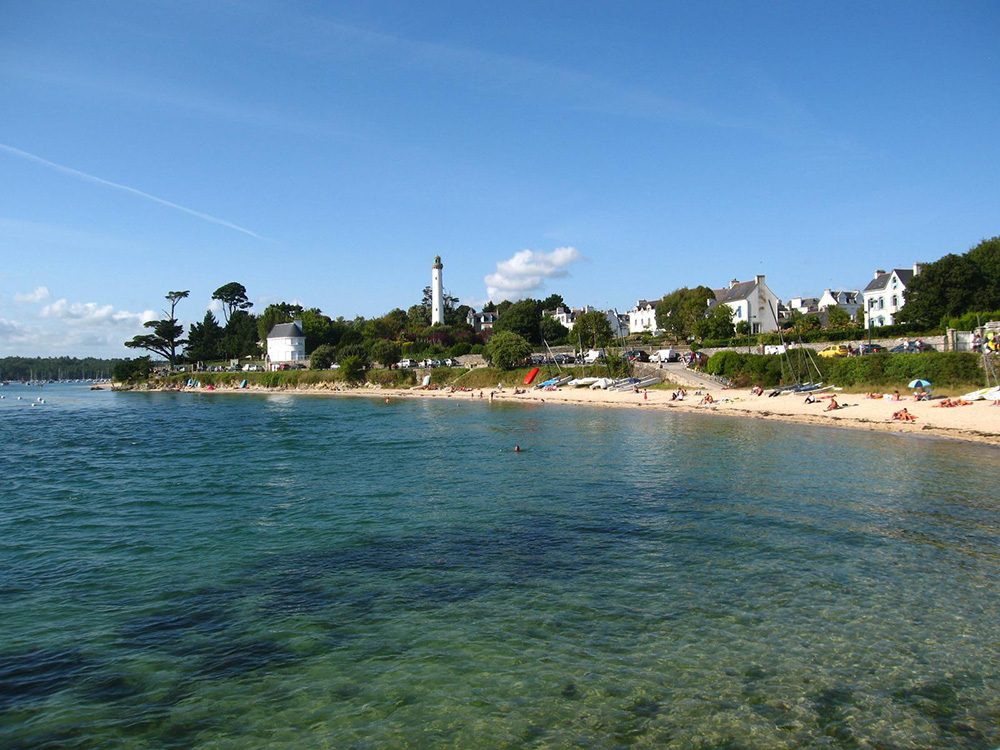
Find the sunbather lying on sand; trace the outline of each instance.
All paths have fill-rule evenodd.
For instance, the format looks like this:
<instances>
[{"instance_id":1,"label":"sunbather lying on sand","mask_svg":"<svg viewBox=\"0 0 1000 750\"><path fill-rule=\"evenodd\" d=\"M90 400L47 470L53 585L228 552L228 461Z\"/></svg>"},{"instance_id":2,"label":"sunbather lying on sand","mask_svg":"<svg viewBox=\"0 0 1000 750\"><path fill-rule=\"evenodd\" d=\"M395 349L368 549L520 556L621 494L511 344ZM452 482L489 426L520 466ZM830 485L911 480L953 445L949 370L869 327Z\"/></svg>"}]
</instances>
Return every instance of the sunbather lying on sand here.
<instances>
[{"instance_id":1,"label":"sunbather lying on sand","mask_svg":"<svg viewBox=\"0 0 1000 750\"><path fill-rule=\"evenodd\" d=\"M906 408L905 408L893 413L892 418L893 420L902 421L913 421L917 418L914 415L910 414Z\"/></svg>"}]
</instances>

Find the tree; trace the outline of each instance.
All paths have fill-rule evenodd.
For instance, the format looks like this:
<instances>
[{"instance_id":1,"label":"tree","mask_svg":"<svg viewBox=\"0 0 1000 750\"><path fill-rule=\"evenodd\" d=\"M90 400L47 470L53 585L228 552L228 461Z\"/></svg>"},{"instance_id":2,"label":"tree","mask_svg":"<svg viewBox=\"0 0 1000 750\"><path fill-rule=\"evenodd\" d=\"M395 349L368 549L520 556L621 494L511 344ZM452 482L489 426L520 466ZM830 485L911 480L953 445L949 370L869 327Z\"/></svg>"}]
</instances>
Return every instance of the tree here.
<instances>
[{"instance_id":1,"label":"tree","mask_svg":"<svg viewBox=\"0 0 1000 750\"><path fill-rule=\"evenodd\" d=\"M113 373L113 381L121 383L134 382L140 380L144 380L148 378L152 370L152 364L149 356L142 356L134 360L126 359L117 363L114 368Z\"/></svg>"},{"instance_id":2,"label":"tree","mask_svg":"<svg viewBox=\"0 0 1000 750\"><path fill-rule=\"evenodd\" d=\"M303 309L301 305L282 302L274 304L268 305L258 318L258 336L259 340L265 340L274 326L278 324L291 322L302 315Z\"/></svg>"},{"instance_id":3,"label":"tree","mask_svg":"<svg viewBox=\"0 0 1000 750\"><path fill-rule=\"evenodd\" d=\"M221 347L224 356L231 359L236 359L249 356L254 357L260 355L257 320L255 316L243 309L235 309L224 329L224 334Z\"/></svg>"},{"instance_id":4,"label":"tree","mask_svg":"<svg viewBox=\"0 0 1000 750\"><path fill-rule=\"evenodd\" d=\"M828 328L846 328L850 326L852 321L850 316L843 308L835 306L826 307Z\"/></svg>"},{"instance_id":5,"label":"tree","mask_svg":"<svg viewBox=\"0 0 1000 750\"><path fill-rule=\"evenodd\" d=\"M541 339L553 345L565 342L571 332L564 325L554 318L549 316L543 316L540 321L539 328Z\"/></svg>"},{"instance_id":6,"label":"tree","mask_svg":"<svg viewBox=\"0 0 1000 750\"><path fill-rule=\"evenodd\" d=\"M336 348L330 345L325 344L316 348L312 353L310 360L310 369L329 369L336 358Z\"/></svg>"},{"instance_id":7,"label":"tree","mask_svg":"<svg viewBox=\"0 0 1000 750\"><path fill-rule=\"evenodd\" d=\"M570 337L572 343L581 343L584 348L598 348L606 346L613 341L614 335L606 315L600 312L592 311L577 316Z\"/></svg>"},{"instance_id":8,"label":"tree","mask_svg":"<svg viewBox=\"0 0 1000 750\"><path fill-rule=\"evenodd\" d=\"M242 310L248 310L253 304L248 300L245 287L237 282L231 282L220 287L213 293L212 298L222 303L224 316L227 325L235 312Z\"/></svg>"},{"instance_id":9,"label":"tree","mask_svg":"<svg viewBox=\"0 0 1000 750\"><path fill-rule=\"evenodd\" d=\"M372 360L380 363L387 368L398 361L401 355L401 349L400 345L387 339L378 339L374 341L369 349L369 353Z\"/></svg>"},{"instance_id":10,"label":"tree","mask_svg":"<svg viewBox=\"0 0 1000 750\"><path fill-rule=\"evenodd\" d=\"M168 317L161 320L147 321L143 326L153 330L153 334L138 335L124 344L127 348L142 349L161 355L173 366L178 359L177 348L186 343L181 337L183 333L183 327L176 319L175 310L179 300L189 297L189 291L171 291L164 296L170 303L170 312L163 311Z\"/></svg>"},{"instance_id":11,"label":"tree","mask_svg":"<svg viewBox=\"0 0 1000 750\"><path fill-rule=\"evenodd\" d=\"M517 334L533 344L539 344L541 340L539 329L541 317L537 302L532 299L526 299L510 305L500 316L494 326L495 332L509 331Z\"/></svg>"},{"instance_id":12,"label":"tree","mask_svg":"<svg viewBox=\"0 0 1000 750\"><path fill-rule=\"evenodd\" d=\"M664 296L656 306L656 319L658 327L665 330L671 334L675 340L687 340L692 334L695 321L705 317L708 311L707 303L715 297L711 289L705 286L699 286L692 289L687 287L680 288Z\"/></svg>"},{"instance_id":13,"label":"tree","mask_svg":"<svg viewBox=\"0 0 1000 750\"><path fill-rule=\"evenodd\" d=\"M733 316L734 310L728 305L719 303L710 308L707 316L694 321L692 332L702 341L713 339L730 339L734 334Z\"/></svg>"},{"instance_id":14,"label":"tree","mask_svg":"<svg viewBox=\"0 0 1000 750\"><path fill-rule=\"evenodd\" d=\"M565 302L562 296L557 294L551 294L539 303L542 310L555 310L556 308L565 306Z\"/></svg>"},{"instance_id":15,"label":"tree","mask_svg":"<svg viewBox=\"0 0 1000 750\"><path fill-rule=\"evenodd\" d=\"M532 346L525 338L511 331L500 331L494 333L484 348L483 355L487 362L493 366L502 369L512 369L526 360L532 352Z\"/></svg>"},{"instance_id":16,"label":"tree","mask_svg":"<svg viewBox=\"0 0 1000 750\"><path fill-rule=\"evenodd\" d=\"M355 382L362 380L364 376L365 364L364 360L360 357L356 355L350 355L340 359L341 368L341 372L348 381Z\"/></svg>"},{"instance_id":17,"label":"tree","mask_svg":"<svg viewBox=\"0 0 1000 750\"><path fill-rule=\"evenodd\" d=\"M905 304L896 317L896 322L931 328L942 324L946 319L958 317L968 312L994 310L1000 307L1000 236L983 241L963 255L949 254L932 263L925 264L919 273L911 279L904 293Z\"/></svg>"},{"instance_id":18,"label":"tree","mask_svg":"<svg viewBox=\"0 0 1000 750\"><path fill-rule=\"evenodd\" d=\"M496 304L491 300L484 305L482 309L483 312L496 312L497 308Z\"/></svg>"},{"instance_id":19,"label":"tree","mask_svg":"<svg viewBox=\"0 0 1000 750\"><path fill-rule=\"evenodd\" d=\"M221 346L224 335L224 330L218 323L213 313L209 309L201 323L193 323L189 330L185 355L189 361L209 361L218 359L222 357Z\"/></svg>"},{"instance_id":20,"label":"tree","mask_svg":"<svg viewBox=\"0 0 1000 750\"><path fill-rule=\"evenodd\" d=\"M407 314L408 328L413 329L423 329L431 324L430 308L419 305L413 305L408 309Z\"/></svg>"}]
</instances>

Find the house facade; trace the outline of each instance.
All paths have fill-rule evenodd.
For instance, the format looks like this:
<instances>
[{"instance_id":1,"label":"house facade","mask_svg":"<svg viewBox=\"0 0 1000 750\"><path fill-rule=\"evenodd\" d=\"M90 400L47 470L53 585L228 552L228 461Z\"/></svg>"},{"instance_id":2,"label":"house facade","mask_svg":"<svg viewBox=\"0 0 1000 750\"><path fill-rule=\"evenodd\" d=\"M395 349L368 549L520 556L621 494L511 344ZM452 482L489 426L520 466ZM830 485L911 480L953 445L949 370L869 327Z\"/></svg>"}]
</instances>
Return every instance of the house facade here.
<instances>
[{"instance_id":1,"label":"house facade","mask_svg":"<svg viewBox=\"0 0 1000 750\"><path fill-rule=\"evenodd\" d=\"M747 322L753 334L772 332L778 329L777 314L780 302L775 294L767 287L764 275L756 275L754 280L743 282L733 279L727 288L713 290L714 298L709 300L709 309L718 304L724 304L733 309L733 322L736 326L741 322Z\"/></svg>"},{"instance_id":2,"label":"house facade","mask_svg":"<svg viewBox=\"0 0 1000 750\"><path fill-rule=\"evenodd\" d=\"M861 293L861 303L864 307L865 315L865 327L877 327L894 324L898 313L905 304L904 292L914 276L920 274L921 264L917 263L912 268L902 269L894 269L890 271L876 270L873 278Z\"/></svg>"},{"instance_id":3,"label":"house facade","mask_svg":"<svg viewBox=\"0 0 1000 750\"><path fill-rule=\"evenodd\" d=\"M467 322L477 333L487 331L492 331L494 325L500 316L495 312L477 312L470 310L467 315Z\"/></svg>"},{"instance_id":4,"label":"house facade","mask_svg":"<svg viewBox=\"0 0 1000 750\"><path fill-rule=\"evenodd\" d=\"M656 317L656 305L659 300L650 301L648 300L638 300L634 308L627 313L628 319L628 330L629 334L648 333L655 335L664 332L657 326Z\"/></svg>"},{"instance_id":5,"label":"house facade","mask_svg":"<svg viewBox=\"0 0 1000 750\"><path fill-rule=\"evenodd\" d=\"M543 310L540 314L544 317L550 317L556 320L566 328L572 330L578 316L586 313L599 312L607 318L613 337L620 338L629 334L629 320L627 315L617 313L613 310L601 311L589 306L570 309L560 306L552 310Z\"/></svg>"},{"instance_id":6,"label":"house facade","mask_svg":"<svg viewBox=\"0 0 1000 750\"><path fill-rule=\"evenodd\" d=\"M817 304L817 308L821 311L834 307L841 309L849 315L853 320L861 306L860 297L860 292L856 290L852 291L841 290L837 291L826 289Z\"/></svg>"},{"instance_id":7,"label":"house facade","mask_svg":"<svg viewBox=\"0 0 1000 750\"><path fill-rule=\"evenodd\" d=\"M305 351L305 336L302 329L302 321L297 319L290 323L283 323L275 325L267 336L267 358L271 364L294 362L299 362L307 359Z\"/></svg>"}]
</instances>

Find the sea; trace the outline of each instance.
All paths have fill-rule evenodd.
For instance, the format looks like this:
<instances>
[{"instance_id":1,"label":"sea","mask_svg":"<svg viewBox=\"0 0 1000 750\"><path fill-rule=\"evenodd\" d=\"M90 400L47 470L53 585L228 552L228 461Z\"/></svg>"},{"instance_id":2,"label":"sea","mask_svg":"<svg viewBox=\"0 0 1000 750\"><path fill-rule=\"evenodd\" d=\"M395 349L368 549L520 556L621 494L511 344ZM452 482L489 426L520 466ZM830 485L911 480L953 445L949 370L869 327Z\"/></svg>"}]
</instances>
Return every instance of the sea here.
<instances>
[{"instance_id":1,"label":"sea","mask_svg":"<svg viewBox=\"0 0 1000 750\"><path fill-rule=\"evenodd\" d=\"M267 394L118 393L76 385L0 387L0 748L880 748L994 748L1000 742L1000 449L963 442L664 411L501 403L465 398L422 400Z\"/></svg>"}]
</instances>

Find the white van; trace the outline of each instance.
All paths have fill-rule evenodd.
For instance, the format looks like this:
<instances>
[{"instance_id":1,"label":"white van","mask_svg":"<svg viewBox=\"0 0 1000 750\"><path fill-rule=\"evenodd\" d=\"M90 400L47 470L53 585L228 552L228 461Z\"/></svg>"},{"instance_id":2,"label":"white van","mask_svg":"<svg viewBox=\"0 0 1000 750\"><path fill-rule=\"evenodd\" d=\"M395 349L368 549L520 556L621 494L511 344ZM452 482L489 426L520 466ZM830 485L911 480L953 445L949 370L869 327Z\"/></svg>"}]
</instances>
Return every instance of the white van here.
<instances>
[{"instance_id":1,"label":"white van","mask_svg":"<svg viewBox=\"0 0 1000 750\"><path fill-rule=\"evenodd\" d=\"M650 356L650 362L664 363L669 362L674 362L678 361L680 357L678 352L671 348L656 351L653 355Z\"/></svg>"},{"instance_id":2,"label":"white van","mask_svg":"<svg viewBox=\"0 0 1000 750\"><path fill-rule=\"evenodd\" d=\"M582 361L586 364L593 364L599 360L604 359L606 355L604 349L590 349L584 356Z\"/></svg>"}]
</instances>

